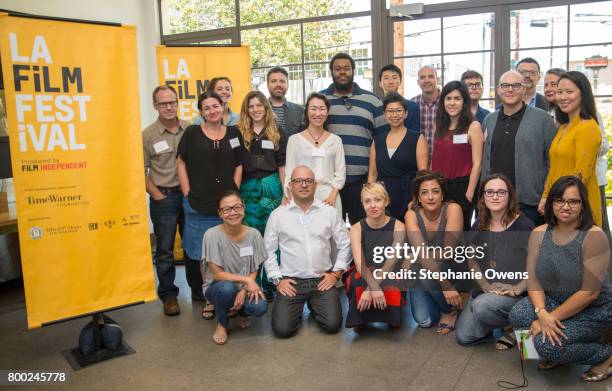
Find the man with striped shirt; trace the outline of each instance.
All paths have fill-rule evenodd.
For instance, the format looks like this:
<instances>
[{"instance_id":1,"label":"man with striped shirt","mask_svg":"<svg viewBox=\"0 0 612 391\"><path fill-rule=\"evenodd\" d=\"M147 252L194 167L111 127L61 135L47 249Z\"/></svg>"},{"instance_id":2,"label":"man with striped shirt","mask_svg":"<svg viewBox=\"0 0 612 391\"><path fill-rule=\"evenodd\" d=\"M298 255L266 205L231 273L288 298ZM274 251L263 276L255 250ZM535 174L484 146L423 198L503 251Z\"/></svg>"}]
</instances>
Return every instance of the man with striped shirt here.
<instances>
[{"instance_id":1,"label":"man with striped shirt","mask_svg":"<svg viewBox=\"0 0 612 391\"><path fill-rule=\"evenodd\" d=\"M389 129L383 116L382 101L371 92L361 89L354 81L355 62L350 55L343 53L338 53L331 59L330 66L333 82L328 88L321 91L327 98L331 106L327 122L329 131L339 136L343 143L346 162L346 183L340 193L344 216L348 215L352 225L366 216L360 201L360 195L363 185L367 180L369 161L369 153L374 134Z\"/></svg>"}]
</instances>

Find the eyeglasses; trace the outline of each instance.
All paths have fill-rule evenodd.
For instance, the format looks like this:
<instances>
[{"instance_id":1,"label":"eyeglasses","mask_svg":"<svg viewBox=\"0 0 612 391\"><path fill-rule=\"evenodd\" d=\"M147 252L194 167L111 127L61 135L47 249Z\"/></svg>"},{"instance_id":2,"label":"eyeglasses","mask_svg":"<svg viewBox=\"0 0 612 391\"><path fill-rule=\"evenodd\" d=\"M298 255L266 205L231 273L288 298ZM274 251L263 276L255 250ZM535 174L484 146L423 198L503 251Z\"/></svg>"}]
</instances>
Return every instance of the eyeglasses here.
<instances>
[{"instance_id":1,"label":"eyeglasses","mask_svg":"<svg viewBox=\"0 0 612 391\"><path fill-rule=\"evenodd\" d=\"M489 198L491 198L495 196L495 195L500 198L503 198L507 196L509 192L508 191L508 190L501 189L496 191L491 189L488 189L484 191L484 195Z\"/></svg>"},{"instance_id":2,"label":"eyeglasses","mask_svg":"<svg viewBox=\"0 0 612 391\"><path fill-rule=\"evenodd\" d=\"M467 84L467 87L470 89L481 89L483 85L483 84L479 82L477 83L471 83Z\"/></svg>"},{"instance_id":3,"label":"eyeglasses","mask_svg":"<svg viewBox=\"0 0 612 391\"><path fill-rule=\"evenodd\" d=\"M236 205L224 207L219 209L219 210L222 214L227 215L231 213L232 212L239 213L243 211L244 210L244 206L241 204L236 204Z\"/></svg>"},{"instance_id":4,"label":"eyeglasses","mask_svg":"<svg viewBox=\"0 0 612 391\"><path fill-rule=\"evenodd\" d=\"M350 98L347 96L343 96L342 99L346 109L349 110L351 110L353 106L351 100L350 102Z\"/></svg>"},{"instance_id":5,"label":"eyeglasses","mask_svg":"<svg viewBox=\"0 0 612 391\"><path fill-rule=\"evenodd\" d=\"M524 85L521 83L501 83L499 86L503 91L507 91L511 89L516 90L520 89Z\"/></svg>"},{"instance_id":6,"label":"eyeglasses","mask_svg":"<svg viewBox=\"0 0 612 391\"><path fill-rule=\"evenodd\" d=\"M315 182L316 181L312 178L292 178L291 181L291 183L298 185L307 185L309 186L314 184Z\"/></svg>"},{"instance_id":7,"label":"eyeglasses","mask_svg":"<svg viewBox=\"0 0 612 391\"><path fill-rule=\"evenodd\" d=\"M400 115L404 114L405 112L405 110L403 109L393 109L389 110L385 110L385 113L389 115L389 116Z\"/></svg>"},{"instance_id":8,"label":"eyeglasses","mask_svg":"<svg viewBox=\"0 0 612 391\"><path fill-rule=\"evenodd\" d=\"M581 205L582 201L579 199L570 199L566 200L561 198L557 198L553 200L553 205L558 208L562 208L566 206L564 205L569 205L570 209L575 209L579 207Z\"/></svg>"},{"instance_id":9,"label":"eyeglasses","mask_svg":"<svg viewBox=\"0 0 612 391\"><path fill-rule=\"evenodd\" d=\"M173 108L177 106L178 102L176 101L171 101L169 102L157 102L156 105L157 107L162 108Z\"/></svg>"},{"instance_id":10,"label":"eyeglasses","mask_svg":"<svg viewBox=\"0 0 612 391\"><path fill-rule=\"evenodd\" d=\"M535 71L523 70L518 72L523 76L535 76L540 74L540 72L539 71Z\"/></svg>"}]
</instances>

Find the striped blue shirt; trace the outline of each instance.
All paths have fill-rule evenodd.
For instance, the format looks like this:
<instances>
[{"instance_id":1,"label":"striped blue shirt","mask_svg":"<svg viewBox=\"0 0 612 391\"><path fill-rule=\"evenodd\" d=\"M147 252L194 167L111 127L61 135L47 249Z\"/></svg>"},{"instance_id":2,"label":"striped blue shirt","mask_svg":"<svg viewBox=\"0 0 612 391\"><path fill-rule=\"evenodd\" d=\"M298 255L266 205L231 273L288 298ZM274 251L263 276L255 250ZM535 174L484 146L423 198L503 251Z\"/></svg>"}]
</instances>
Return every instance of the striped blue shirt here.
<instances>
[{"instance_id":1,"label":"striped blue shirt","mask_svg":"<svg viewBox=\"0 0 612 391\"><path fill-rule=\"evenodd\" d=\"M343 143L346 162L346 182L352 182L362 179L368 172L370 148L374 135L389 129L383 114L382 101L371 92L362 89L354 82L352 90L348 96L343 96L336 94L333 84L320 92L329 100L331 107L327 122L327 130L339 136Z\"/></svg>"}]
</instances>

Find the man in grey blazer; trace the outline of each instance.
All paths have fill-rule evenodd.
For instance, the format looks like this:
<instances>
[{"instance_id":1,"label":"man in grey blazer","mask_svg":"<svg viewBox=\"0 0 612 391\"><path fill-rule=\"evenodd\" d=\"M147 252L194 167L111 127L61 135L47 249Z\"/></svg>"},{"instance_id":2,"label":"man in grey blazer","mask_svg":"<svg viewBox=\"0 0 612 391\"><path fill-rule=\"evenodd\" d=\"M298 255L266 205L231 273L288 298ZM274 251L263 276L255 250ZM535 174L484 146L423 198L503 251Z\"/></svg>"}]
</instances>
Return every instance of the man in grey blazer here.
<instances>
[{"instance_id":1,"label":"man in grey blazer","mask_svg":"<svg viewBox=\"0 0 612 391\"><path fill-rule=\"evenodd\" d=\"M482 123L485 134L483 165L481 176L481 180L492 174L505 174L515 186L521 211L537 225L539 221L538 204L541 198L549 168L549 149L556 132L556 128L551 116L544 111L526 105L523 101L525 87L522 82L522 77L517 71L508 71L502 75L498 84L498 93L502 103L501 108L487 116Z\"/></svg>"}]
</instances>

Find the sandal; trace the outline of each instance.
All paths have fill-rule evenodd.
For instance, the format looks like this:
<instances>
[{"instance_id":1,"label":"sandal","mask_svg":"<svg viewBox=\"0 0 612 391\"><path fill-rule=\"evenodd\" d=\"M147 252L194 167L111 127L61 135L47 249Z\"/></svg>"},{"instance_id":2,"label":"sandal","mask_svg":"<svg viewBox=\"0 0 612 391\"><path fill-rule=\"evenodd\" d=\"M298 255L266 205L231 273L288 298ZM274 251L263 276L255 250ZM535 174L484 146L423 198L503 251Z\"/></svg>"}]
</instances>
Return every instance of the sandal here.
<instances>
[{"instance_id":1,"label":"sandal","mask_svg":"<svg viewBox=\"0 0 612 391\"><path fill-rule=\"evenodd\" d=\"M547 370L551 370L559 367L564 364L557 362L555 362L547 360L542 360L538 362L537 367L538 370L543 370L543 371Z\"/></svg>"},{"instance_id":2,"label":"sandal","mask_svg":"<svg viewBox=\"0 0 612 391\"><path fill-rule=\"evenodd\" d=\"M208 303L202 307L202 318L206 320L210 320L214 319L215 314L214 305Z\"/></svg>"},{"instance_id":3,"label":"sandal","mask_svg":"<svg viewBox=\"0 0 612 391\"><path fill-rule=\"evenodd\" d=\"M515 346L517 342L515 334L511 331L509 331L505 333L496 341L495 348L495 349L500 350L506 350L510 349Z\"/></svg>"},{"instance_id":4,"label":"sandal","mask_svg":"<svg viewBox=\"0 0 612 391\"><path fill-rule=\"evenodd\" d=\"M251 319L248 317L239 316L238 320L239 322L239 327L242 329L246 329L250 327L252 323Z\"/></svg>"},{"instance_id":5,"label":"sandal","mask_svg":"<svg viewBox=\"0 0 612 391\"><path fill-rule=\"evenodd\" d=\"M439 323L436 330L436 333L440 335L444 335L448 334L453 331L454 331L455 327L453 324L441 323Z\"/></svg>"},{"instance_id":6,"label":"sandal","mask_svg":"<svg viewBox=\"0 0 612 391\"><path fill-rule=\"evenodd\" d=\"M233 318L237 316L238 312L237 310L230 310L228 313L228 318Z\"/></svg>"},{"instance_id":7,"label":"sandal","mask_svg":"<svg viewBox=\"0 0 612 391\"><path fill-rule=\"evenodd\" d=\"M226 329L226 335L220 335L216 334L218 327L219 329L219 324L217 324L217 328L215 331L215 333L213 333L212 340L216 345L223 345L227 343L228 339L228 333Z\"/></svg>"},{"instance_id":8,"label":"sandal","mask_svg":"<svg viewBox=\"0 0 612 391\"><path fill-rule=\"evenodd\" d=\"M584 381L591 382L598 382L606 380L611 374L612 376L612 366L609 366L607 371L602 373L596 372L591 369L590 369L582 374L581 377Z\"/></svg>"}]
</instances>

